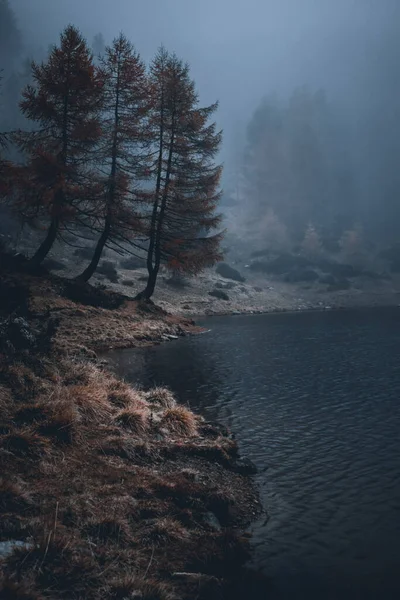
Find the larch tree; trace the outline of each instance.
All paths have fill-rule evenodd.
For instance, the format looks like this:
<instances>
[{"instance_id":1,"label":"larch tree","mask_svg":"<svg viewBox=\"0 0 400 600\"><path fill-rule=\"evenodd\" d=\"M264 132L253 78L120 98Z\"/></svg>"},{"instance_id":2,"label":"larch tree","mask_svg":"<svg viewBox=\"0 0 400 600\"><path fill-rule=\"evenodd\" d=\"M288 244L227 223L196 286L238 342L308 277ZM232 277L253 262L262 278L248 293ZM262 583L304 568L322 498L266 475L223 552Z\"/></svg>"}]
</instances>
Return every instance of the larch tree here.
<instances>
[{"instance_id":1,"label":"larch tree","mask_svg":"<svg viewBox=\"0 0 400 600\"><path fill-rule=\"evenodd\" d=\"M209 119L217 109L217 103L205 108L200 108L194 83L190 77L188 66L161 47L150 68L150 80L152 103L149 125L151 136L154 142L154 157L152 172L155 182L151 196L152 206L149 218L147 259L148 279L145 289L138 295L138 299L149 300L154 292L161 263L176 272L195 274L221 259L220 249L222 235L214 232L220 223L220 216L215 212L221 196L219 185L222 168L214 162L220 147L222 135L216 128L215 123L209 123Z\"/></svg>"},{"instance_id":2,"label":"larch tree","mask_svg":"<svg viewBox=\"0 0 400 600\"><path fill-rule=\"evenodd\" d=\"M100 60L100 71L104 84L104 93L102 123L102 139L99 151L96 156L101 170L105 175L103 201L100 215L102 228L91 262L78 278L87 282L95 271L107 243L121 244L131 240L137 231L141 222L136 206L140 195L137 182L143 178L148 150L147 116L149 108L149 99L146 68L131 43L121 34L105 52L105 56Z\"/></svg>"},{"instance_id":3,"label":"larch tree","mask_svg":"<svg viewBox=\"0 0 400 600\"><path fill-rule=\"evenodd\" d=\"M61 35L60 46L53 48L46 62L39 64L32 62L33 83L25 88L20 106L24 116L33 122L37 128L30 132L17 132L15 142L27 157L27 163L21 168L20 177L22 182L17 209L27 217L48 221L47 235L31 260L35 265L42 262L67 223L72 223L91 210L90 202L95 199L95 187L90 169L90 163L101 134L99 118L103 93L101 80L93 64L92 56L83 37L75 27L69 25Z\"/></svg>"}]
</instances>

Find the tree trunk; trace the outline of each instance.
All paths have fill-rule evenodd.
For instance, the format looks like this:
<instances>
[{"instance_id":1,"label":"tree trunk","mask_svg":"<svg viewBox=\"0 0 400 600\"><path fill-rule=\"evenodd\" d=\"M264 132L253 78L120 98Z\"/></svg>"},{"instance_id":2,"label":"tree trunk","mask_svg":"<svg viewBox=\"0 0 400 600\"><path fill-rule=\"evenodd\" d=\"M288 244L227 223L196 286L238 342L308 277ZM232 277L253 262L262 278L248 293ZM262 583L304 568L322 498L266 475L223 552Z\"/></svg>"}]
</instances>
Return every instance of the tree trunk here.
<instances>
[{"instance_id":1,"label":"tree trunk","mask_svg":"<svg viewBox=\"0 0 400 600\"><path fill-rule=\"evenodd\" d=\"M50 224L46 237L32 258L31 257L30 263L38 267L43 261L49 252L53 245L56 239L58 231L59 225L59 221L57 217L53 217Z\"/></svg>"},{"instance_id":2,"label":"tree trunk","mask_svg":"<svg viewBox=\"0 0 400 600\"><path fill-rule=\"evenodd\" d=\"M150 300L154 292L156 284L157 279L158 269L153 268L149 273L148 279L147 281L146 288L139 293L135 298L135 299L139 301L146 300L146 301Z\"/></svg>"},{"instance_id":3,"label":"tree trunk","mask_svg":"<svg viewBox=\"0 0 400 600\"><path fill-rule=\"evenodd\" d=\"M107 218L105 225L105 227L99 239L97 244L91 261L85 270L76 278L78 281L87 282L93 275L96 270L102 254L104 248L109 236L110 230L110 223Z\"/></svg>"}]
</instances>

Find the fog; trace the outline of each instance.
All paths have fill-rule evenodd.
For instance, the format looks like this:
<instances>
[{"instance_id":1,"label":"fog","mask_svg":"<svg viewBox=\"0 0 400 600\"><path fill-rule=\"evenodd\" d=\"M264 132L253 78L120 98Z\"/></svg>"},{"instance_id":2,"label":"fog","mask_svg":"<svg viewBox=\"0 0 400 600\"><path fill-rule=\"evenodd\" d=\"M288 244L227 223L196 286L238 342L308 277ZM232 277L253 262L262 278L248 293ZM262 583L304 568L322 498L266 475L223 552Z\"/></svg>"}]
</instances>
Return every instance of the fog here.
<instances>
[{"instance_id":1,"label":"fog","mask_svg":"<svg viewBox=\"0 0 400 600\"><path fill-rule=\"evenodd\" d=\"M400 212L397 208L400 185L399 168L400 144L398 132L400 80L398 64L400 3L396 0L231 0L204 0L200 2L185 0L37 0L11 0L22 33L25 55L32 55L56 41L61 30L68 22L77 25L90 42L99 31L109 43L121 30L133 41L145 60L149 60L161 43L189 62L203 103L219 100L218 122L224 130L223 160L225 165L224 186L229 196L236 185L233 181L240 170L246 143L246 129L254 111L264 96L276 94L278 104L285 106L296 88L306 85L311 93L324 89L334 129L343 133L340 145L335 146L337 154L347 153L347 169L352 179L352 203L355 207L357 220L369 218L383 230L391 223L394 238L400 225ZM249 194L242 190L241 196L247 203ZM330 197L329 202L341 201ZM379 217L382 210L387 217ZM397 220L394 228L393 214Z\"/></svg>"}]
</instances>

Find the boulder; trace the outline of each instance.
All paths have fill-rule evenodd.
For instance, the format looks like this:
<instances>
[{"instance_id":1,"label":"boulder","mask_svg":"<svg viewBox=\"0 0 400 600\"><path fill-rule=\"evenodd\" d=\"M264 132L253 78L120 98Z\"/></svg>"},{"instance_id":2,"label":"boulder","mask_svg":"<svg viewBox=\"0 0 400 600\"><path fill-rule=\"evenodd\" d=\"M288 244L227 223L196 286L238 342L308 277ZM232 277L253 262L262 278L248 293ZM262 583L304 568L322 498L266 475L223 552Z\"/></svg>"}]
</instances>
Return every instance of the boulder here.
<instances>
[{"instance_id":1,"label":"boulder","mask_svg":"<svg viewBox=\"0 0 400 600\"><path fill-rule=\"evenodd\" d=\"M245 278L240 274L241 273L226 263L220 263L216 268L216 272L222 277L224 278L231 279L238 282L244 282Z\"/></svg>"},{"instance_id":2,"label":"boulder","mask_svg":"<svg viewBox=\"0 0 400 600\"><path fill-rule=\"evenodd\" d=\"M230 299L227 293L219 289L214 289L208 293L208 295L225 301L229 301Z\"/></svg>"}]
</instances>

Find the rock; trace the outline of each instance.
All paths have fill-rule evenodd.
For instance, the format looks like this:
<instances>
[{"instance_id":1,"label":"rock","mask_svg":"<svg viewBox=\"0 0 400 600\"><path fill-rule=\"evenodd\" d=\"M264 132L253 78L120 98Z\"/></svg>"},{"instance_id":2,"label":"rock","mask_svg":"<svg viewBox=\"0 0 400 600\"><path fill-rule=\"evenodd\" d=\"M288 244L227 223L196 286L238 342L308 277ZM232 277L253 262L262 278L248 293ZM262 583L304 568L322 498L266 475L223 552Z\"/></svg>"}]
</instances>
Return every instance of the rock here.
<instances>
[{"instance_id":1,"label":"rock","mask_svg":"<svg viewBox=\"0 0 400 600\"><path fill-rule=\"evenodd\" d=\"M243 282L245 281L245 278L235 269L226 263L219 263L216 269L216 272L222 277L234 280L234 281Z\"/></svg>"},{"instance_id":2,"label":"rock","mask_svg":"<svg viewBox=\"0 0 400 600\"><path fill-rule=\"evenodd\" d=\"M16 548L25 549L29 550L34 547L33 544L24 541L14 540L4 541L0 542L0 559L4 559L12 555Z\"/></svg>"},{"instance_id":3,"label":"rock","mask_svg":"<svg viewBox=\"0 0 400 600\"><path fill-rule=\"evenodd\" d=\"M133 280L127 279L122 281L122 285L129 287L133 287L135 286L135 282Z\"/></svg>"},{"instance_id":4,"label":"rock","mask_svg":"<svg viewBox=\"0 0 400 600\"><path fill-rule=\"evenodd\" d=\"M235 470L239 473L245 475L253 475L257 473L257 468L256 466L250 459L246 458L238 458L235 464Z\"/></svg>"},{"instance_id":5,"label":"rock","mask_svg":"<svg viewBox=\"0 0 400 600\"><path fill-rule=\"evenodd\" d=\"M222 527L218 519L214 513L210 511L206 513L205 513L203 517L205 523L214 529L218 531L221 531Z\"/></svg>"},{"instance_id":6,"label":"rock","mask_svg":"<svg viewBox=\"0 0 400 600\"><path fill-rule=\"evenodd\" d=\"M208 295L225 301L229 301L230 299L227 293L219 289L214 289L208 293Z\"/></svg>"}]
</instances>

